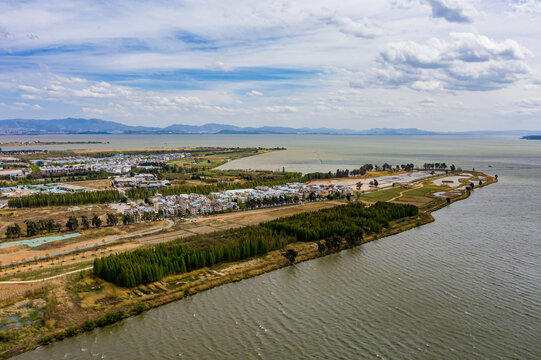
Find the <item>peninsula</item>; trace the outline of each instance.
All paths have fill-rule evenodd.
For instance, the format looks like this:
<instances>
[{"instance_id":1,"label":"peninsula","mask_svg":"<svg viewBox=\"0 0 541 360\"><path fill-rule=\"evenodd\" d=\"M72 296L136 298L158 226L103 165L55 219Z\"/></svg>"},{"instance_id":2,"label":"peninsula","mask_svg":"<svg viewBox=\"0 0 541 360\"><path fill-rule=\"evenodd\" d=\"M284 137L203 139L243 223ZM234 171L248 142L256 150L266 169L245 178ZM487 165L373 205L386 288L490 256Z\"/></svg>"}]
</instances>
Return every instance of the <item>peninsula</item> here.
<instances>
[{"instance_id":1,"label":"peninsula","mask_svg":"<svg viewBox=\"0 0 541 360\"><path fill-rule=\"evenodd\" d=\"M200 148L196 149L170 149L153 152L140 150L109 152L25 154L18 163L31 165L34 175L0 189L7 198L0 213L0 225L6 236L0 243L0 260L3 266L0 286L1 358L6 358L26 350L113 323L146 310L222 284L242 279L356 246L431 222L433 211L469 196L471 192L497 181L497 177L441 163L382 165L366 164L354 169L342 169L335 172L303 174L289 172L218 170L217 166L232 159L280 149L245 148ZM114 169L126 167L130 170L124 174L109 173ZM64 183L50 183L59 179Z\"/></svg>"}]
</instances>

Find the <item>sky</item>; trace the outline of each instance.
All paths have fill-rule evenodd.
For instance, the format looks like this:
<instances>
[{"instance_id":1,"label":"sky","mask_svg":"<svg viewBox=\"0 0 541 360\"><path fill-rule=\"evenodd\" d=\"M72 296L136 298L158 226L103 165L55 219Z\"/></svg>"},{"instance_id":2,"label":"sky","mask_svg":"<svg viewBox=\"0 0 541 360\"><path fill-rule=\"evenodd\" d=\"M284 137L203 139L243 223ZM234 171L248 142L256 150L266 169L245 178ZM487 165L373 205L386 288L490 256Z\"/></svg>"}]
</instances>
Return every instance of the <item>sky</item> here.
<instances>
[{"instance_id":1,"label":"sky","mask_svg":"<svg viewBox=\"0 0 541 360\"><path fill-rule=\"evenodd\" d=\"M541 129L541 0L357 0L349 1L289 0L101 1L56 1L0 1L0 119L21 118L45 119L70 117L97 118L133 125L157 126L216 123L250 126L320 127L362 129L381 127L452 131L495 129Z\"/></svg>"}]
</instances>

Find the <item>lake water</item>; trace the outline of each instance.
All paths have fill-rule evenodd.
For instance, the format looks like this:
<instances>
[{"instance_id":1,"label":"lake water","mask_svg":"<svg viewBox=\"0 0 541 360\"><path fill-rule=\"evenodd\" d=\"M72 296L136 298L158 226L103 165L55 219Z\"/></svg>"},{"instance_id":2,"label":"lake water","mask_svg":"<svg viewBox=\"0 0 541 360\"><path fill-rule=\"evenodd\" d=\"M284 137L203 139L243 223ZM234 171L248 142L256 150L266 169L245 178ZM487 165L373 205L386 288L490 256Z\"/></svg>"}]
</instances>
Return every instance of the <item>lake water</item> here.
<instances>
[{"instance_id":1,"label":"lake water","mask_svg":"<svg viewBox=\"0 0 541 360\"><path fill-rule=\"evenodd\" d=\"M16 359L314 359L541 359L541 142L520 140L512 137L391 137L305 136L191 136L106 138L112 142L104 148L216 145L223 146L286 146L288 150L240 160L227 164L227 168L241 167L309 171L353 167L366 163L446 162L467 169L475 168L499 176L500 182L474 191L471 197L436 212L434 223L333 255L299 264L236 283L225 285L167 305L109 327L85 334L21 355Z\"/></svg>"}]
</instances>

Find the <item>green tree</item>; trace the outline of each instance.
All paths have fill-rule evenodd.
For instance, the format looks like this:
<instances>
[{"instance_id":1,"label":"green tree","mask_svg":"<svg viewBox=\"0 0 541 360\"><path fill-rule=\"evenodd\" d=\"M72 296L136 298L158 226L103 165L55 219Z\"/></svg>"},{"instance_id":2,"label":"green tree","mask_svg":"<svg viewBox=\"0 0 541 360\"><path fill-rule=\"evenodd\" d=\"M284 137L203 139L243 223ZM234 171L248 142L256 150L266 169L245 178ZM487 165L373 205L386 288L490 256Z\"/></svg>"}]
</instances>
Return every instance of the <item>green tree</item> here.
<instances>
[{"instance_id":1,"label":"green tree","mask_svg":"<svg viewBox=\"0 0 541 360\"><path fill-rule=\"evenodd\" d=\"M113 226L118 224L119 220L118 215L115 213L107 213L107 217L106 221L109 226Z\"/></svg>"},{"instance_id":2,"label":"green tree","mask_svg":"<svg viewBox=\"0 0 541 360\"><path fill-rule=\"evenodd\" d=\"M37 235L39 231L37 224L34 221L30 220L25 220L27 236L30 237Z\"/></svg>"},{"instance_id":3,"label":"green tree","mask_svg":"<svg viewBox=\"0 0 541 360\"><path fill-rule=\"evenodd\" d=\"M101 219L98 215L94 215L91 220L92 224L95 228L100 228L102 224L102 220Z\"/></svg>"},{"instance_id":4,"label":"green tree","mask_svg":"<svg viewBox=\"0 0 541 360\"><path fill-rule=\"evenodd\" d=\"M15 224L8 226L6 232L6 237L10 239L14 238L18 238L21 236L22 232L21 228L20 227L18 224Z\"/></svg>"},{"instance_id":5,"label":"green tree","mask_svg":"<svg viewBox=\"0 0 541 360\"><path fill-rule=\"evenodd\" d=\"M326 244L328 248L332 250L336 250L340 248L342 242L342 238L338 235L337 234L333 234L331 237L326 240Z\"/></svg>"},{"instance_id":6,"label":"green tree","mask_svg":"<svg viewBox=\"0 0 541 360\"><path fill-rule=\"evenodd\" d=\"M282 253L282 257L283 256L292 264L294 263L298 254L298 253L296 250L292 249L288 249L286 252Z\"/></svg>"},{"instance_id":7,"label":"green tree","mask_svg":"<svg viewBox=\"0 0 541 360\"><path fill-rule=\"evenodd\" d=\"M74 216L70 216L66 224L66 228L70 231L76 231L78 228L79 227L79 223L76 217Z\"/></svg>"},{"instance_id":8,"label":"green tree","mask_svg":"<svg viewBox=\"0 0 541 360\"><path fill-rule=\"evenodd\" d=\"M84 230L89 229L90 227L90 223L87 216L82 216L81 219L81 225Z\"/></svg>"}]
</instances>

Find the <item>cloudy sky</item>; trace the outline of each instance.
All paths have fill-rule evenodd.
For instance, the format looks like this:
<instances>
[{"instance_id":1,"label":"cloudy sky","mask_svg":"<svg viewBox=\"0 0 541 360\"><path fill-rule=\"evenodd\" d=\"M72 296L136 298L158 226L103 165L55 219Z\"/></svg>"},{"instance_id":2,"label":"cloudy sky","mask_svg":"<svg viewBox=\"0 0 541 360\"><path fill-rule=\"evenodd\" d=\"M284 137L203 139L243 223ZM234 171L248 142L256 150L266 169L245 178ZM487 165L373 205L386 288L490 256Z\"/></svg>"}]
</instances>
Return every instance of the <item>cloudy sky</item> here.
<instances>
[{"instance_id":1,"label":"cloudy sky","mask_svg":"<svg viewBox=\"0 0 541 360\"><path fill-rule=\"evenodd\" d=\"M134 125L164 126L175 123L198 124L213 122L249 126L323 127L363 129L378 127L415 127L430 130L541 129L541 0L383 0L321 1L317 0L157 1L4 1L0 1L0 118L53 118L74 117L99 118Z\"/></svg>"}]
</instances>

